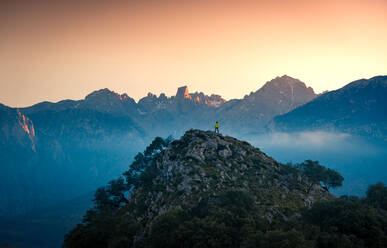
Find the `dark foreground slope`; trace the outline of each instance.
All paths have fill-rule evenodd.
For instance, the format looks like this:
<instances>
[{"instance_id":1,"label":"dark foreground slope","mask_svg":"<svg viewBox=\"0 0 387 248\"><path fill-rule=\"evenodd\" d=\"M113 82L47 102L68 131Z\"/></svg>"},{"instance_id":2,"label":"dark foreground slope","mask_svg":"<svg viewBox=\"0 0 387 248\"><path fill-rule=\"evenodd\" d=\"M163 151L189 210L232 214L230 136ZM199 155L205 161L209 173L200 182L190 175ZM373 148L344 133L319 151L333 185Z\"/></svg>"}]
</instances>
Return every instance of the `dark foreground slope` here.
<instances>
[{"instance_id":1,"label":"dark foreground slope","mask_svg":"<svg viewBox=\"0 0 387 248\"><path fill-rule=\"evenodd\" d=\"M318 184L309 187L312 180L293 167L281 164L247 143L207 131L190 130L180 139L170 143L156 138L143 154L137 155L129 171L125 173L126 181L122 178L113 181L107 186L98 190L95 199L95 207L86 214L84 221L69 233L65 239L64 247L236 247L246 247L254 242L260 232L282 227L282 223L287 223L300 218L302 208L311 206L315 201L333 199L332 195ZM303 245L311 243L296 231L285 234L296 236L296 241ZM130 190L128 203L123 197Z\"/></svg>"}]
</instances>

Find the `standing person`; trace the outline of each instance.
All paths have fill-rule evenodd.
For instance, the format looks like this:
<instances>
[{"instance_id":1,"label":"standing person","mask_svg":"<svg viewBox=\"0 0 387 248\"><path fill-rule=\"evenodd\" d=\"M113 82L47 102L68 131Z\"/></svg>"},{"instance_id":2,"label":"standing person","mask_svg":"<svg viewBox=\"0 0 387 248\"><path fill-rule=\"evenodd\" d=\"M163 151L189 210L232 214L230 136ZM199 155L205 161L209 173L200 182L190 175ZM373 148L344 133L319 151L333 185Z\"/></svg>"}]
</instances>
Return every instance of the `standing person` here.
<instances>
[{"instance_id":1,"label":"standing person","mask_svg":"<svg viewBox=\"0 0 387 248\"><path fill-rule=\"evenodd\" d=\"M215 133L219 133L219 125L218 121L216 121L215 126Z\"/></svg>"}]
</instances>

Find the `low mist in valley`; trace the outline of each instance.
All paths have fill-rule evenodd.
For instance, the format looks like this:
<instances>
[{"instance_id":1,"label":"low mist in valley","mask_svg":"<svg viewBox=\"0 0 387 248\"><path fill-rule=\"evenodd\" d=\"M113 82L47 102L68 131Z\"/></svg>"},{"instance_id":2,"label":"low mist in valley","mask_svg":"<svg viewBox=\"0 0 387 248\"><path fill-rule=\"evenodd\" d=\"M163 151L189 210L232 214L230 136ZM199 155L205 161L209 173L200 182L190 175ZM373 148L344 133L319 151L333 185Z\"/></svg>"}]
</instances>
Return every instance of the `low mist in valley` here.
<instances>
[{"instance_id":1,"label":"low mist in valley","mask_svg":"<svg viewBox=\"0 0 387 248\"><path fill-rule=\"evenodd\" d=\"M387 146L385 142L381 141L377 141L363 137L355 136L346 133L319 131L313 132L281 133L274 133L258 135L246 135L238 138L245 139L255 146L259 148L268 155L283 163L299 163L308 159L317 160L323 165L336 170L343 175L345 179L342 187L332 191L339 196L343 194L354 195L364 195L368 185L381 181L386 183L387 179L386 175L387 169L385 166L387 163Z\"/></svg>"},{"instance_id":2,"label":"low mist in valley","mask_svg":"<svg viewBox=\"0 0 387 248\"><path fill-rule=\"evenodd\" d=\"M179 87L175 96L168 97L164 94L157 96L151 93L137 102L126 94L119 94L106 88L94 91L81 100L68 100L55 103L44 102L25 108L19 109L0 105L0 143L2 152L0 158L0 244L6 243L23 247L58 247L62 245L64 235L80 222L86 211L92 207L92 199L95 191L128 170L136 154L151 147L156 137L166 138L171 135L177 143L181 136L201 130L213 130L215 121L219 122L222 139L237 139L248 142L281 163L294 165L307 160L319 161L320 165L337 170L344 178L343 186L329 190L337 196L344 195L364 196L368 187L379 182L387 183L385 166L387 158L385 107L385 95L387 76L377 76L367 80L363 79L350 83L341 89L323 94L315 94L314 90L299 80L285 75L273 79L256 91L243 98L227 101L218 95L206 95L200 92L190 93L187 86ZM320 171L320 177L315 184L319 184L327 178L325 173ZM182 152L182 161L191 155ZM261 180L255 178L248 183L255 184ZM181 142L184 149L189 147L189 143ZM179 152L180 148L172 147L171 152ZM282 170L295 171L285 165ZM237 165L242 166L244 162L234 161ZM268 190L265 186L258 186L263 190ZM213 138L213 132L206 132ZM239 151L232 151L235 156Z\"/></svg>"}]
</instances>

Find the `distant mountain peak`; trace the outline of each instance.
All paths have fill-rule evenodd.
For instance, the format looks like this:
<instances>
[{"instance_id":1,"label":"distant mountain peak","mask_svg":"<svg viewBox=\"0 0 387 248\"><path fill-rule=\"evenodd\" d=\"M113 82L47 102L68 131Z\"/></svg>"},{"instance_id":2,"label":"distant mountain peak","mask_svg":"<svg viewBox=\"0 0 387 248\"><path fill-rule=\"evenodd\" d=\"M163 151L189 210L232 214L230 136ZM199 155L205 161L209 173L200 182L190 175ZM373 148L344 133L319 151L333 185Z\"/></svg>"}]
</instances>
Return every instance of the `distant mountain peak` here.
<instances>
[{"instance_id":1,"label":"distant mountain peak","mask_svg":"<svg viewBox=\"0 0 387 248\"><path fill-rule=\"evenodd\" d=\"M227 101L224 99L219 95L213 94L210 96L206 95L202 92L189 93L188 87L187 86L183 86L178 88L176 95L176 99L180 100L181 99L187 99L191 101L196 104L202 104L213 107L219 107L221 105Z\"/></svg>"},{"instance_id":2,"label":"distant mountain peak","mask_svg":"<svg viewBox=\"0 0 387 248\"><path fill-rule=\"evenodd\" d=\"M361 79L350 83L339 89L322 94L317 98L310 102L290 112L280 116L275 117L273 124L274 129L278 131L290 131L294 132L305 131L325 130L330 131L334 130L381 139L387 140L386 129L387 116L386 111L387 102L385 97L387 92L387 76L379 76L368 79Z\"/></svg>"},{"instance_id":3,"label":"distant mountain peak","mask_svg":"<svg viewBox=\"0 0 387 248\"><path fill-rule=\"evenodd\" d=\"M176 98L179 99L189 99L191 100L192 98L190 94L189 95L188 87L186 86L181 86L183 87L179 87L176 94Z\"/></svg>"},{"instance_id":4,"label":"distant mountain peak","mask_svg":"<svg viewBox=\"0 0 387 248\"><path fill-rule=\"evenodd\" d=\"M287 75L288 74L284 74L284 75L280 77L275 77L277 78L286 79L299 80L297 79L296 79Z\"/></svg>"},{"instance_id":5,"label":"distant mountain peak","mask_svg":"<svg viewBox=\"0 0 387 248\"><path fill-rule=\"evenodd\" d=\"M109 98L113 97L120 98L120 96L119 94L114 92L114 91L109 90L108 88L103 88L105 89L102 89L94 91L85 97L85 101L86 100L94 98L104 98L109 97Z\"/></svg>"},{"instance_id":6,"label":"distant mountain peak","mask_svg":"<svg viewBox=\"0 0 387 248\"><path fill-rule=\"evenodd\" d=\"M312 87L308 87L305 83L299 80L300 79L293 78L287 75L284 75L280 77L277 77L265 83L263 87L258 91L257 92L261 91L265 91L267 90L284 92L289 91L290 94L294 96L297 92L303 94L303 95L308 94L310 99L310 97L314 98L316 95Z\"/></svg>"},{"instance_id":7,"label":"distant mountain peak","mask_svg":"<svg viewBox=\"0 0 387 248\"><path fill-rule=\"evenodd\" d=\"M94 91L85 97L85 101L87 102L91 101L93 102L98 101L96 102L107 101L120 101L127 102L125 101L133 102L134 100L125 93L120 95L120 94L117 93L108 89L109 88L106 88L102 89ZM148 96L150 94L149 92Z\"/></svg>"},{"instance_id":8,"label":"distant mountain peak","mask_svg":"<svg viewBox=\"0 0 387 248\"><path fill-rule=\"evenodd\" d=\"M130 99L130 97L125 93L121 95L120 96L120 100L124 101L125 100Z\"/></svg>"},{"instance_id":9,"label":"distant mountain peak","mask_svg":"<svg viewBox=\"0 0 387 248\"><path fill-rule=\"evenodd\" d=\"M117 93L106 88L104 88L93 92L86 96L84 101L82 101L78 107L80 108L84 108L97 110L100 112L125 113L125 114L129 111L134 111L136 103L135 103L134 99L130 98L126 93L121 95Z\"/></svg>"},{"instance_id":10,"label":"distant mountain peak","mask_svg":"<svg viewBox=\"0 0 387 248\"><path fill-rule=\"evenodd\" d=\"M158 97L156 95L150 92L148 92L147 97L152 97L150 98L154 97Z\"/></svg>"},{"instance_id":11,"label":"distant mountain peak","mask_svg":"<svg viewBox=\"0 0 387 248\"><path fill-rule=\"evenodd\" d=\"M224 105L227 111L222 115L225 121L232 119L246 130L250 129L251 123L257 123L256 126L262 125L270 120L277 115L286 113L312 100L317 96L314 92L312 88L308 88L304 83L297 79L284 75L285 76L277 77L265 83L259 90L252 92L241 100L228 103Z\"/></svg>"},{"instance_id":12,"label":"distant mountain peak","mask_svg":"<svg viewBox=\"0 0 387 248\"><path fill-rule=\"evenodd\" d=\"M277 77L267 82L263 87L288 87L288 86L292 87L296 86L301 87L306 89L310 92L314 94L315 94L313 88L311 87L305 86L307 85L298 79L294 78L293 78L285 74L286 75L280 76L282 77Z\"/></svg>"}]
</instances>

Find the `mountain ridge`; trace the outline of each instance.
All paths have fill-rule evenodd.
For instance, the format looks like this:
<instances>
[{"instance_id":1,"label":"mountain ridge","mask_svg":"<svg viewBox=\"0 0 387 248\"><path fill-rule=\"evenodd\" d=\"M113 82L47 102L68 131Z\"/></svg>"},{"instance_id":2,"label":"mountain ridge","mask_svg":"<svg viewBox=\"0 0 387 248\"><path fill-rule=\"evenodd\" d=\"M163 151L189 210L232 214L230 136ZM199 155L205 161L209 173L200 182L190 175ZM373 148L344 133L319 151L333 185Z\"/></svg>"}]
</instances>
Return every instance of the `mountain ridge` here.
<instances>
[{"instance_id":1,"label":"mountain ridge","mask_svg":"<svg viewBox=\"0 0 387 248\"><path fill-rule=\"evenodd\" d=\"M16 160L28 168L25 173L30 173L36 182L47 181L47 185L53 183L54 179L38 177L40 172L50 171L51 178L61 175L69 175L77 171L89 185L84 191L92 190L90 187L104 183L109 177L122 171L130 161L131 155L142 148L156 136L166 137L170 135L179 137L188 129L192 128L208 130L213 128L215 121L219 121L221 132L240 137L252 134L261 134L267 132L267 126L272 117L301 106L305 102L317 96L303 83L288 76L282 76L269 81L260 89L243 99L231 100L224 102L220 96L201 93L190 93L187 86L180 89L183 97L172 96L168 97L164 94L157 96L150 93L137 103L126 94L119 94L105 88L91 93L82 100L66 100L55 103L43 102L27 108L10 108L0 104L0 109L12 110L14 116L5 115L0 128L0 137L5 130L10 130L9 137L19 137L21 132L25 138L13 140L9 143L0 143L1 147L0 160L5 161L2 170L5 177L13 178L13 182L3 179L13 185L23 185L25 175L21 175L14 163L10 161L9 154L25 154ZM0 195L0 199L13 199L3 211L19 211L14 205L23 194L28 202L34 204L33 196L39 195L47 200L39 200L36 204L57 200L59 192L63 201L73 191L66 189L68 181L62 183L63 191L51 192L48 186L44 188L44 193L34 185L43 185L43 183L33 184L27 187L16 186L29 193L12 194L6 191ZM32 123L34 132L33 144L25 129L27 123ZM79 182L78 186L70 185L75 192L83 187ZM8 118L16 128L7 129ZM18 110L26 121L16 115ZM18 118L25 124L20 125Z\"/></svg>"},{"instance_id":2,"label":"mountain ridge","mask_svg":"<svg viewBox=\"0 0 387 248\"><path fill-rule=\"evenodd\" d=\"M103 89L96 90L86 95L83 100L71 100L69 99L65 100L61 100L57 102L49 102L45 101L25 107L16 107L16 108L25 110L42 105L63 104L67 102L69 106L73 106L69 103L73 103L75 104L81 101L89 100L92 98L96 98L100 97L114 99L114 98L122 100L128 99L128 101L133 102L133 101L137 104L143 99L149 96L157 96L151 93L144 97L140 98L137 102L126 93L120 94L113 91L107 88L101 88ZM220 103L217 106L228 101L224 100L220 95L215 94L207 95L201 92L190 93L187 86L182 86L177 89L177 92L174 96L168 97L163 93L160 94L161 98L166 98L168 99L173 98L184 99L189 99L195 102L203 102L202 97L209 98L209 99L214 98ZM267 87L271 82L279 79L286 80L285 84L288 84L293 81L299 83L309 90L311 93L315 93L311 87L307 87L304 83L299 80L286 75L283 76L274 78L274 79L267 82L260 88ZM197 98L200 98L200 101L197 101ZM234 98L229 101L235 100Z\"/></svg>"},{"instance_id":3,"label":"mountain ridge","mask_svg":"<svg viewBox=\"0 0 387 248\"><path fill-rule=\"evenodd\" d=\"M324 130L334 130L362 135L368 135L377 138L387 139L387 103L385 96L387 93L387 76L377 76L369 79L365 79L357 80L337 90L326 93L320 96L308 103L298 108L283 115L275 117L270 126L271 130L284 131Z\"/></svg>"}]
</instances>

